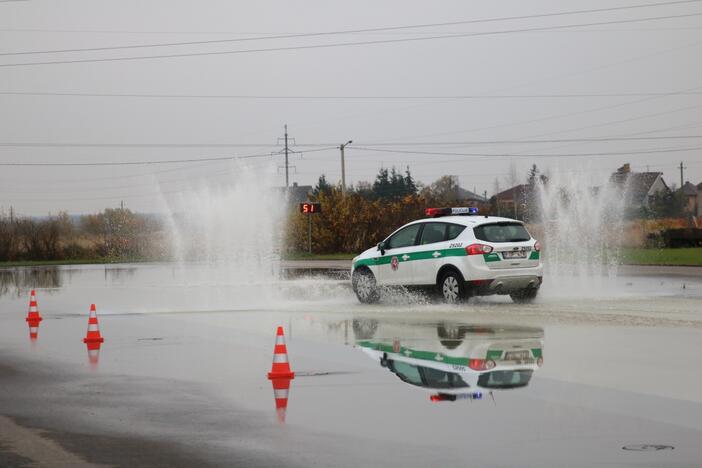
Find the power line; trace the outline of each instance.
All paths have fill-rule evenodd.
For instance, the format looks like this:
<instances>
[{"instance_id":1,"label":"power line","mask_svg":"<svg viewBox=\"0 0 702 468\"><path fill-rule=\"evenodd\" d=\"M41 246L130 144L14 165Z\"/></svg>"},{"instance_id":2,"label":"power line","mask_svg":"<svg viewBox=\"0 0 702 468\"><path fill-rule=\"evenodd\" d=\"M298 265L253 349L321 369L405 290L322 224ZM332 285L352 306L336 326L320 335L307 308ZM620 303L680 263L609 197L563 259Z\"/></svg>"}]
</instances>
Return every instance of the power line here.
<instances>
[{"instance_id":1,"label":"power line","mask_svg":"<svg viewBox=\"0 0 702 468\"><path fill-rule=\"evenodd\" d=\"M33 33L100 34L145 35L236 35L244 36L249 35L261 36L262 39L281 34L303 34L298 32L279 31L275 32L269 31L264 32L248 31L224 31L218 30L208 31L180 31L112 30L76 29L21 28L0 28L0 32L19 33ZM547 31L555 33L580 33L603 32L641 32L664 31L698 31L702 26L682 26L680 27L627 28L613 28L570 30L561 31L557 30ZM360 33L352 33L356 35L401 35L438 34L438 31L413 31L409 32L395 31ZM465 31L451 31L450 34L459 34Z\"/></svg>"},{"instance_id":2,"label":"power line","mask_svg":"<svg viewBox=\"0 0 702 468\"><path fill-rule=\"evenodd\" d=\"M272 157L271 152L267 153L253 154L241 156L208 157L202 158L167 160L153 160L131 161L90 162L45 163L47 162L36 163L26 162L0 162L0 166L48 167L75 166L121 166L144 165L170 164L183 163L220 161L246 159L264 157ZM325 151L332 148L320 148L304 151L309 152Z\"/></svg>"},{"instance_id":3,"label":"power line","mask_svg":"<svg viewBox=\"0 0 702 468\"><path fill-rule=\"evenodd\" d=\"M681 152L701 150L702 146L670 148L650 149L643 149L627 151L596 152L582 153L523 154L501 153L469 153L447 152L438 152L407 150L385 149L353 146L353 150L362 150L376 152L380 152L404 154L464 156L485 158L500 157L529 157L533 158L564 157L581 157L604 156L632 155Z\"/></svg>"},{"instance_id":4,"label":"power line","mask_svg":"<svg viewBox=\"0 0 702 468\"><path fill-rule=\"evenodd\" d=\"M638 92L604 93L518 94L497 94L431 95L244 95L222 94L170 94L148 93L101 93L79 92L52 92L30 91L0 91L0 95L15 96L44 96L67 97L99 97L173 99L227 99L250 100L356 100L470 100L493 99L566 99L589 98L634 97L653 97L690 96L702 95L702 91L677 92L673 91L665 92Z\"/></svg>"},{"instance_id":5,"label":"power line","mask_svg":"<svg viewBox=\"0 0 702 468\"><path fill-rule=\"evenodd\" d=\"M701 12L684 14L621 20L539 27L494 31L490 31L408 38L375 40L352 42L343 42L293 46L235 50L154 55L138 56L129 56L106 58L80 59L0 64L1 68L46 65L129 61L207 56L229 55L240 54L283 51L321 49L329 48L413 42L468 37L474 37L561 29L576 28L586 26L633 23L640 22L663 20L702 16ZM686 0L690 1L701 1L699 0Z\"/></svg>"},{"instance_id":6,"label":"power line","mask_svg":"<svg viewBox=\"0 0 702 468\"><path fill-rule=\"evenodd\" d=\"M0 53L0 56L15 56L37 54L84 52L164 47L215 44L267 40L289 39L311 37L318 37L351 34L392 31L433 27L441 27L507 21L550 17L586 14L636 9L692 3L698 3L702 0L681 0L677 1L664 2L605 8L556 12L539 14L492 18L465 20L449 22L431 23L371 28L321 32L282 34L260 37L254 37L193 41L187 41L151 44L142 44L85 48L60 49L37 51L25 51Z\"/></svg>"},{"instance_id":7,"label":"power line","mask_svg":"<svg viewBox=\"0 0 702 468\"><path fill-rule=\"evenodd\" d=\"M438 141L408 142L358 142L358 145L366 147L395 146L399 147L416 146L459 146L482 145L517 144L541 144L579 142L607 142L653 140L673 140L702 138L702 134L692 135L654 136L638 137L634 136L616 137L589 137L575 138L522 140L518 139L492 140ZM93 143L71 142L67 143L49 142L0 142L0 147L36 147L59 148L191 148L214 147L255 147L268 146L261 144L219 143ZM229 156L209 159L205 158L161 161L165 163L189 162L198 161L215 161L242 158L248 156ZM308 143L295 146L301 148L312 148L325 147L318 149L303 150L305 152L312 152L335 148L332 143ZM123 164L145 164L148 162L126 162ZM262 155L270 156L270 152ZM693 109L701 106L692 106ZM150 161L154 163L159 161Z\"/></svg>"},{"instance_id":8,"label":"power line","mask_svg":"<svg viewBox=\"0 0 702 468\"><path fill-rule=\"evenodd\" d=\"M268 144L215 143L114 143L95 143L73 142L64 143L54 142L0 142L0 147L38 147L61 148L223 148L240 147L245 148L250 147L273 146ZM231 156L230 159L236 158L236 156ZM205 159L200 159L197 161L205 161ZM191 162L188 160L183 160L183 162ZM219 158L223 160L228 158Z\"/></svg>"}]
</instances>

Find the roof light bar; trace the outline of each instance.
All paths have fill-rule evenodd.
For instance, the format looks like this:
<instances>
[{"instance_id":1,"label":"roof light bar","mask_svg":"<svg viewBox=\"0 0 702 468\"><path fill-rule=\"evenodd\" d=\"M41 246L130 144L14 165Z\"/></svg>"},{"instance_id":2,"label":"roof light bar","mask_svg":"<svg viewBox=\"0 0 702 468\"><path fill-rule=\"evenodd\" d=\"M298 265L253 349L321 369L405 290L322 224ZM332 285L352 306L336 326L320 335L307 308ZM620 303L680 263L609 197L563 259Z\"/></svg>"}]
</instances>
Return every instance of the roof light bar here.
<instances>
[{"instance_id":1,"label":"roof light bar","mask_svg":"<svg viewBox=\"0 0 702 468\"><path fill-rule=\"evenodd\" d=\"M427 208L425 211L426 216L431 217L451 216L462 215L477 215L479 211L477 207L446 207L442 208Z\"/></svg>"}]
</instances>

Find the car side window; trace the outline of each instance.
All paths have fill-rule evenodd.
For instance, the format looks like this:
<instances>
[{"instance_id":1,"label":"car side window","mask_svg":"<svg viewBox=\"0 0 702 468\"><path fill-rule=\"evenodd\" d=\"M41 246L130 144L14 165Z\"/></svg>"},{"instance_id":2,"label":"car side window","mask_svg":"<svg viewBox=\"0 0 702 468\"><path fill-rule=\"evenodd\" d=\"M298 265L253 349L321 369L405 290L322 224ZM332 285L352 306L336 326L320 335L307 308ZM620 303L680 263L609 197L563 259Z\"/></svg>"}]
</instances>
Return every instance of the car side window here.
<instances>
[{"instance_id":1,"label":"car side window","mask_svg":"<svg viewBox=\"0 0 702 468\"><path fill-rule=\"evenodd\" d=\"M446 241L447 240L452 240L459 236L466 228L466 226L454 224L448 224L448 233Z\"/></svg>"},{"instance_id":2,"label":"car side window","mask_svg":"<svg viewBox=\"0 0 702 468\"><path fill-rule=\"evenodd\" d=\"M386 248L391 249L411 246L415 245L416 241L417 235L422 224L413 224L402 229L389 238L386 244Z\"/></svg>"},{"instance_id":3,"label":"car side window","mask_svg":"<svg viewBox=\"0 0 702 468\"><path fill-rule=\"evenodd\" d=\"M441 223L430 222L425 224L421 236L420 245L430 244L444 241L446 236L446 232L447 224Z\"/></svg>"}]
</instances>

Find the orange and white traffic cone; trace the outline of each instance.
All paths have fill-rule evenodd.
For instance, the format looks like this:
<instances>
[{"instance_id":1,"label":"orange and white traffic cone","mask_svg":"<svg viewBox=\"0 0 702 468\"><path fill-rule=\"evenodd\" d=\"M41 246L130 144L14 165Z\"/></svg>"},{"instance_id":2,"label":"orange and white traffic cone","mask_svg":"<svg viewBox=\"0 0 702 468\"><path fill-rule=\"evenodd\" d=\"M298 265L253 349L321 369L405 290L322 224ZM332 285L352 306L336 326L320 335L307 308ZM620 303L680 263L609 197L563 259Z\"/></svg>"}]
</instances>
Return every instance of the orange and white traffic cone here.
<instances>
[{"instance_id":1,"label":"orange and white traffic cone","mask_svg":"<svg viewBox=\"0 0 702 468\"><path fill-rule=\"evenodd\" d=\"M87 344L92 343L103 343L104 341L100 333L99 328L95 304L91 304L88 324L88 328L86 336L82 341Z\"/></svg>"},{"instance_id":2,"label":"orange and white traffic cone","mask_svg":"<svg viewBox=\"0 0 702 468\"><path fill-rule=\"evenodd\" d=\"M38 323L44 319L40 315L38 309L35 290L32 290L30 294L30 298L28 314L25 320L29 323L34 322Z\"/></svg>"},{"instance_id":3,"label":"orange and white traffic cone","mask_svg":"<svg viewBox=\"0 0 702 468\"><path fill-rule=\"evenodd\" d=\"M272 367L267 379L271 380L273 389L277 416L278 420L281 424L285 422L289 391L291 382L294 378L294 372L292 372L289 364L283 329L280 325L277 330Z\"/></svg>"},{"instance_id":4,"label":"orange and white traffic cone","mask_svg":"<svg viewBox=\"0 0 702 468\"><path fill-rule=\"evenodd\" d=\"M267 374L269 379L280 378L294 379L294 374L291 370L288 360L287 351L283 329L280 325L277 329L273 360L271 371Z\"/></svg>"}]
</instances>

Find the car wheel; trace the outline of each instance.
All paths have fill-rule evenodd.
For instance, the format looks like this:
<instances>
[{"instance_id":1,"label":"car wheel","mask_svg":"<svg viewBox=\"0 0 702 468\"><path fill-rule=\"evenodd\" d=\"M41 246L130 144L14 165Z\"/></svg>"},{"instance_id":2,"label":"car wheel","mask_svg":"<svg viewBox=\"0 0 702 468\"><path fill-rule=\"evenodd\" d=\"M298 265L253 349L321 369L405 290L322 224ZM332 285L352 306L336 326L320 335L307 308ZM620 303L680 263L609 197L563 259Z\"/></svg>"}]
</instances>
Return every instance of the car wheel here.
<instances>
[{"instance_id":1,"label":"car wheel","mask_svg":"<svg viewBox=\"0 0 702 468\"><path fill-rule=\"evenodd\" d=\"M359 301L368 304L377 302L380 298L376 280L373 274L370 270L365 268L354 271L352 278L352 287Z\"/></svg>"},{"instance_id":2,"label":"car wheel","mask_svg":"<svg viewBox=\"0 0 702 468\"><path fill-rule=\"evenodd\" d=\"M371 319L354 319L352 323L352 327L355 339L358 340L367 340L372 338L376 332L378 327L378 321Z\"/></svg>"},{"instance_id":3,"label":"car wheel","mask_svg":"<svg viewBox=\"0 0 702 468\"><path fill-rule=\"evenodd\" d=\"M452 304L461 302L466 297L466 288L465 283L460 273L449 269L442 277L439 283L439 290L445 302Z\"/></svg>"},{"instance_id":4,"label":"car wheel","mask_svg":"<svg viewBox=\"0 0 702 468\"><path fill-rule=\"evenodd\" d=\"M511 293L510 296L515 303L528 303L533 301L536 297L538 293L538 288L529 288L525 289Z\"/></svg>"}]
</instances>

